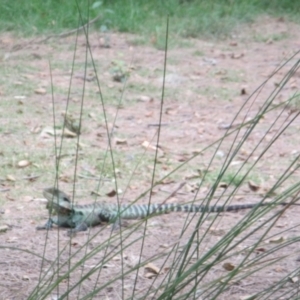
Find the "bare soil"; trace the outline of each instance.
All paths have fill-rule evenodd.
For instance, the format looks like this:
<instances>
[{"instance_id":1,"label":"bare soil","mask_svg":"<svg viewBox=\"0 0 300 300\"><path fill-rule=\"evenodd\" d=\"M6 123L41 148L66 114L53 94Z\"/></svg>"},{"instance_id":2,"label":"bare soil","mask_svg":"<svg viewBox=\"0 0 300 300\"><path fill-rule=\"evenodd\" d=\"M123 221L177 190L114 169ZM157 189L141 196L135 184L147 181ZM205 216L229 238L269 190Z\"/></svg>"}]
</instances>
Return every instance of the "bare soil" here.
<instances>
[{"instance_id":1,"label":"bare soil","mask_svg":"<svg viewBox=\"0 0 300 300\"><path fill-rule=\"evenodd\" d=\"M86 203L93 201L92 191L96 191L99 185L97 179L102 176L98 201L103 200L117 202L117 198L106 195L116 188L113 176L117 178L121 202L128 203L150 188L154 168L155 148L160 118L165 52L150 46L137 44L138 37L127 34L111 34L105 37L97 33L91 33L89 41L105 105L104 111L93 66L89 57L85 75L86 39L81 35L76 44L74 36L38 43L39 39L29 40L2 33L0 37L1 70L0 89L1 154L0 226L9 226L0 235L0 299L27 299L49 267L48 279L58 264L51 265L60 252L61 275L69 265L62 266L74 252L71 265L79 261L85 253L90 253L110 238L111 230L105 226L77 234L71 241L64 230L36 231L35 227L46 222L48 215L42 196L43 188L53 186L55 178L55 156L60 154L59 180L60 188L71 195L75 183L76 189L75 202ZM186 203L196 198L199 204L209 191L233 144L237 145L246 129L228 137L219 148L213 143L224 135L228 127L233 129L257 115L274 89L298 57L294 58L247 102L250 95L285 61L298 51L300 46L300 26L281 19L262 18L254 24L244 27L229 40L207 41L196 39L184 41L186 47L175 47L168 50L159 147L154 182L169 174L174 168L185 162L184 166L153 189L151 202ZM180 213L159 216L148 220L144 249L141 255L141 239L124 249L122 262L118 238L109 247L101 249L67 279L63 280L56 294L62 295L81 275L98 265L110 250L112 258L105 262L99 280L95 274L84 281L80 290L76 288L71 294L71 299L83 297L94 288L120 275L123 263L125 271L140 261L150 261L154 254L162 253L174 245L186 245L198 221L190 215L191 224L181 237L186 215ZM251 190L245 180L230 202L240 204L258 202L280 177L299 152L299 121L297 117L257 163L251 174L251 180L258 183L258 191ZM238 299L259 292L298 268L298 250L295 243L275 253L272 257L287 256L282 260L274 263L251 276L230 284L219 299ZM280 130L294 118L299 111L281 107L266 114L235 156L229 168L235 171L248 159L252 165ZM122 284L121 280L110 285L96 294L94 299L118 299L131 297L133 288L140 297L152 285L156 288L174 263L171 256L167 261L163 257L152 262L162 270L155 280L142 267L137 276L129 274ZM206 236L197 250L200 255L207 251L248 214L248 210L235 213L222 213L215 221L209 214L197 234ZM69 93L69 110L78 121L83 91L84 101L79 149L76 153L77 138L65 138L61 153L55 154L53 131L53 103L56 116L55 126L60 131ZM259 248L268 249L270 240L297 238L300 207L290 207L282 213L273 229ZM296 72L276 98L273 105L282 103L297 92L300 85L300 74ZM203 284L229 272L221 265L215 265ZM291 287L296 284L291 282L276 291L275 298L290 299ZM240 250L252 245L262 236L263 228L240 244ZM142 225L124 241L125 245L143 236L145 232ZM278 188L279 192L296 182L299 172L296 167L294 174ZM111 131L115 170L114 174L108 147L107 128ZM209 176L195 196L200 177L209 166ZM236 266L244 259L242 253L225 261ZM122 75L130 74L127 83L115 81L116 72ZM261 224L271 215L280 212L280 207L258 220ZM182 182L186 184L170 198L165 200ZM211 144L210 148L188 162L189 159ZM138 203L147 203L150 197L147 193ZM217 195L223 195L225 186L218 188ZM230 124L244 104L243 112ZM70 82L73 58L75 69ZM75 162L77 165L77 177L74 183ZM51 293L48 299L57 299L55 294ZM87 238L98 233L90 242ZM233 191L233 187L229 187L225 193ZM85 249L76 253L87 242Z\"/></svg>"}]
</instances>

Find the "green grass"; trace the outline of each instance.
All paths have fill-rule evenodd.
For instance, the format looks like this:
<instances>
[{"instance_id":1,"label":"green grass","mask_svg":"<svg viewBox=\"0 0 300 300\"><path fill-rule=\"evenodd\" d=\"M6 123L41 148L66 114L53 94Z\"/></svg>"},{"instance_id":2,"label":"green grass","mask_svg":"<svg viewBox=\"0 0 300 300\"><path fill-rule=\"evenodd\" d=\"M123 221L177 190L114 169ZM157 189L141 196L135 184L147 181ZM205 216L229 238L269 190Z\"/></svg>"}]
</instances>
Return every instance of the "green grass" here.
<instances>
[{"instance_id":1,"label":"green grass","mask_svg":"<svg viewBox=\"0 0 300 300\"><path fill-rule=\"evenodd\" d=\"M209 76L212 78L218 78L223 82L242 82L244 73L242 70L238 70L237 68L233 69L228 69L230 68L225 69L216 67L216 68L213 69L209 71Z\"/></svg>"},{"instance_id":2,"label":"green grass","mask_svg":"<svg viewBox=\"0 0 300 300\"><path fill-rule=\"evenodd\" d=\"M263 43L269 42L273 42L283 40L288 38L289 37L288 33L281 33L277 34L269 34L261 35L262 34L256 35L254 36L254 40L257 42L265 42Z\"/></svg>"},{"instance_id":3,"label":"green grass","mask_svg":"<svg viewBox=\"0 0 300 300\"><path fill-rule=\"evenodd\" d=\"M170 18L170 29L169 39L171 42L174 34L184 37L215 36L225 36L231 33L240 23L251 22L260 14L269 14L275 16L286 16L296 21L300 8L300 2L291 0L287 1L274 0L270 1L265 0L261 1L255 0L250 1L242 0L238 1L222 0L207 1L203 0L186 1L182 0L150 1L117 0L113 1L88 1L83 0L73 1L53 1L49 0L41 1L37 0L25 1L20 5L18 1L2 0L0 4L0 28L4 31L12 31L30 35L49 32L60 32L78 27L100 14L103 17L94 24L95 29L104 32L113 30L143 34L149 42L153 38L160 48L162 44L161 40L165 36L166 20L168 14ZM78 24L78 7L80 11L80 24Z\"/></svg>"},{"instance_id":4,"label":"green grass","mask_svg":"<svg viewBox=\"0 0 300 300\"><path fill-rule=\"evenodd\" d=\"M200 94L203 96L207 96L209 99L216 98L222 101L231 101L234 96L235 98L238 94L238 92L237 91L233 91L225 87L212 88L210 87L202 87L198 89Z\"/></svg>"},{"instance_id":5,"label":"green grass","mask_svg":"<svg viewBox=\"0 0 300 300\"><path fill-rule=\"evenodd\" d=\"M245 184L250 181L257 183L260 183L261 180L259 175L257 173L253 173L253 172L247 175L245 170L244 169L241 173L237 170L231 169L232 170L226 172L220 177L220 171L219 169L217 170L211 170L207 172L201 176L205 182L207 184L211 186L212 185L218 180L223 184L227 184L229 186L239 187L240 185Z\"/></svg>"}]
</instances>

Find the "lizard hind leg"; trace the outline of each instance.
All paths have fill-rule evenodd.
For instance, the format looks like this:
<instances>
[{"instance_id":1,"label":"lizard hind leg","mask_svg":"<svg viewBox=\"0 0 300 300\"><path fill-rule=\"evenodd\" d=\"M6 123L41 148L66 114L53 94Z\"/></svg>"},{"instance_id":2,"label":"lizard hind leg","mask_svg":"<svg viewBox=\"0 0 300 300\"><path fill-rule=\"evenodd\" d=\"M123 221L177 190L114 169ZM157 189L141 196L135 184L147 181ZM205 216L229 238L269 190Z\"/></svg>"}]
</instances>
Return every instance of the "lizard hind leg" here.
<instances>
[{"instance_id":1,"label":"lizard hind leg","mask_svg":"<svg viewBox=\"0 0 300 300\"><path fill-rule=\"evenodd\" d=\"M121 225L121 220L118 216L118 218L114 219L114 221L113 221L111 230L114 231L120 229L121 229L122 223Z\"/></svg>"},{"instance_id":2,"label":"lizard hind leg","mask_svg":"<svg viewBox=\"0 0 300 300\"><path fill-rule=\"evenodd\" d=\"M81 223L78 224L78 226L77 224L75 228L68 230L68 236L72 236L76 234L76 232L82 231L86 231L88 228L87 224L83 222Z\"/></svg>"},{"instance_id":3,"label":"lizard hind leg","mask_svg":"<svg viewBox=\"0 0 300 300\"><path fill-rule=\"evenodd\" d=\"M41 226L37 226L36 229L39 230L51 229L52 227L53 222L50 218L46 223L46 224Z\"/></svg>"}]
</instances>

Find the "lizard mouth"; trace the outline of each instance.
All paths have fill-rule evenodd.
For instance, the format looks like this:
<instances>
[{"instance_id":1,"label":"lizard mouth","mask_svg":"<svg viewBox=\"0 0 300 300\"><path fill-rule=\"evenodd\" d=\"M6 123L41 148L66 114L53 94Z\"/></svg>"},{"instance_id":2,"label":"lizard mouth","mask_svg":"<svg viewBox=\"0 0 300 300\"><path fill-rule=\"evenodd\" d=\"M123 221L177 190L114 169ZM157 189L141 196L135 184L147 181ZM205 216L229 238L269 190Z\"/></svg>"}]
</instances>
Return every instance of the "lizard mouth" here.
<instances>
[{"instance_id":1,"label":"lizard mouth","mask_svg":"<svg viewBox=\"0 0 300 300\"><path fill-rule=\"evenodd\" d=\"M66 214L71 212L72 210L72 206L70 202L69 197L65 194L56 189L50 188L49 189L45 189L43 193L44 196L47 200L47 208L49 208L52 210L56 211L57 213Z\"/></svg>"},{"instance_id":2,"label":"lizard mouth","mask_svg":"<svg viewBox=\"0 0 300 300\"><path fill-rule=\"evenodd\" d=\"M66 214L71 212L73 210L69 207L66 207L61 204L62 203L57 203L54 198L54 201L49 201L49 199L46 207L49 209L56 211L57 213Z\"/></svg>"}]
</instances>

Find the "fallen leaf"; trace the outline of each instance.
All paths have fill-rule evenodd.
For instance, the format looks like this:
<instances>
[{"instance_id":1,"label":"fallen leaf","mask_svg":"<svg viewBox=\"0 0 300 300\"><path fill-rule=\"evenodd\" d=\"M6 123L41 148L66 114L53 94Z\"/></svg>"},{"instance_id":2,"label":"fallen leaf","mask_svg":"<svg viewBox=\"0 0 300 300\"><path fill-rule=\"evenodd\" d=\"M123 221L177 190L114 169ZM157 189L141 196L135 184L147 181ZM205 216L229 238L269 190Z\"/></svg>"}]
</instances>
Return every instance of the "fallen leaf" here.
<instances>
[{"instance_id":1,"label":"fallen leaf","mask_svg":"<svg viewBox=\"0 0 300 300\"><path fill-rule=\"evenodd\" d=\"M125 139L120 139L116 138L115 141L116 145L127 145L127 140Z\"/></svg>"},{"instance_id":2,"label":"fallen leaf","mask_svg":"<svg viewBox=\"0 0 300 300\"><path fill-rule=\"evenodd\" d=\"M202 134L204 134L206 130L204 129L206 128L198 128L197 131L197 133L201 135ZM197 152L196 154L198 154Z\"/></svg>"},{"instance_id":3,"label":"fallen leaf","mask_svg":"<svg viewBox=\"0 0 300 300\"><path fill-rule=\"evenodd\" d=\"M72 239L72 243L70 244L74 247L76 247L81 244L79 242L74 240L75 239Z\"/></svg>"},{"instance_id":4,"label":"fallen leaf","mask_svg":"<svg viewBox=\"0 0 300 300\"><path fill-rule=\"evenodd\" d=\"M97 114L90 112L88 115L92 120L96 121L97 120L96 115Z\"/></svg>"},{"instance_id":5,"label":"fallen leaf","mask_svg":"<svg viewBox=\"0 0 300 300\"><path fill-rule=\"evenodd\" d=\"M248 185L251 191L258 191L260 188L260 186L256 184L252 181L250 181L252 180L248 181Z\"/></svg>"},{"instance_id":6,"label":"fallen leaf","mask_svg":"<svg viewBox=\"0 0 300 300\"><path fill-rule=\"evenodd\" d=\"M276 192L271 190L269 187L265 186L266 187L262 187L260 190L260 193L259 194L263 196L271 198L271 197L275 197L277 194Z\"/></svg>"},{"instance_id":7,"label":"fallen leaf","mask_svg":"<svg viewBox=\"0 0 300 300\"><path fill-rule=\"evenodd\" d=\"M63 136L71 138L77 137L77 133L74 132L69 130L68 128L64 128L63 133L62 132Z\"/></svg>"},{"instance_id":8,"label":"fallen leaf","mask_svg":"<svg viewBox=\"0 0 300 300\"><path fill-rule=\"evenodd\" d=\"M25 99L26 99L26 96L19 95L21 96L14 96L15 99L22 99L20 100Z\"/></svg>"},{"instance_id":9,"label":"fallen leaf","mask_svg":"<svg viewBox=\"0 0 300 300\"><path fill-rule=\"evenodd\" d=\"M48 203L48 200L45 198L35 198L34 201L40 202L44 204Z\"/></svg>"},{"instance_id":10,"label":"fallen leaf","mask_svg":"<svg viewBox=\"0 0 300 300\"><path fill-rule=\"evenodd\" d=\"M142 95L138 97L137 100L137 101L146 102L152 102L154 99L152 97L144 95Z\"/></svg>"},{"instance_id":11,"label":"fallen leaf","mask_svg":"<svg viewBox=\"0 0 300 300\"><path fill-rule=\"evenodd\" d=\"M229 56L233 59L239 59L243 57L244 55L244 53L238 53L240 54L233 53Z\"/></svg>"},{"instance_id":12,"label":"fallen leaf","mask_svg":"<svg viewBox=\"0 0 300 300\"><path fill-rule=\"evenodd\" d=\"M23 177L24 180L29 180L27 181L33 182L37 180L40 176L41 175L30 175L32 176Z\"/></svg>"},{"instance_id":13,"label":"fallen leaf","mask_svg":"<svg viewBox=\"0 0 300 300\"><path fill-rule=\"evenodd\" d=\"M285 223L283 224L276 224L275 227L280 228L284 228L289 224Z\"/></svg>"},{"instance_id":14,"label":"fallen leaf","mask_svg":"<svg viewBox=\"0 0 300 300\"><path fill-rule=\"evenodd\" d=\"M177 161L182 162L184 162L188 160L188 157L184 156L177 156Z\"/></svg>"},{"instance_id":15,"label":"fallen leaf","mask_svg":"<svg viewBox=\"0 0 300 300\"><path fill-rule=\"evenodd\" d=\"M16 199L7 194L6 197L7 199L11 201L15 201Z\"/></svg>"},{"instance_id":16,"label":"fallen leaf","mask_svg":"<svg viewBox=\"0 0 300 300\"><path fill-rule=\"evenodd\" d=\"M157 274L155 275L159 274L160 270L158 267L157 267L152 263L147 263L149 264L145 265L145 271L149 272L153 274Z\"/></svg>"},{"instance_id":17,"label":"fallen leaf","mask_svg":"<svg viewBox=\"0 0 300 300\"><path fill-rule=\"evenodd\" d=\"M148 141L144 141L142 144L143 147L146 148L150 147L150 143Z\"/></svg>"},{"instance_id":18,"label":"fallen leaf","mask_svg":"<svg viewBox=\"0 0 300 300\"><path fill-rule=\"evenodd\" d=\"M153 279L151 278L158 276L156 274L149 272L148 272L144 274L144 277L149 279Z\"/></svg>"},{"instance_id":19,"label":"fallen leaf","mask_svg":"<svg viewBox=\"0 0 300 300\"><path fill-rule=\"evenodd\" d=\"M267 44L273 44L273 42L272 38L271 38L267 40L266 43Z\"/></svg>"},{"instance_id":20,"label":"fallen leaf","mask_svg":"<svg viewBox=\"0 0 300 300\"><path fill-rule=\"evenodd\" d=\"M184 178L185 180L196 179L201 178L203 177L201 173L200 175L198 171L198 173L194 172L193 172L190 174L185 176Z\"/></svg>"},{"instance_id":21,"label":"fallen leaf","mask_svg":"<svg viewBox=\"0 0 300 300\"><path fill-rule=\"evenodd\" d=\"M64 118L64 122L65 128L64 133L65 135L66 128L71 132L76 134L75 135L75 136L80 135L81 131L81 127L80 118L76 118L71 115L66 113L62 113L62 115Z\"/></svg>"},{"instance_id":22,"label":"fallen leaf","mask_svg":"<svg viewBox=\"0 0 300 300\"><path fill-rule=\"evenodd\" d=\"M295 277L297 276L293 277L288 277L290 282L295 283L297 283L299 281L299 277Z\"/></svg>"},{"instance_id":23,"label":"fallen leaf","mask_svg":"<svg viewBox=\"0 0 300 300\"><path fill-rule=\"evenodd\" d=\"M15 182L16 180L14 176L12 175L7 175L6 178L7 181Z\"/></svg>"},{"instance_id":24,"label":"fallen leaf","mask_svg":"<svg viewBox=\"0 0 300 300\"><path fill-rule=\"evenodd\" d=\"M234 166L239 165L243 163L243 161L237 160L238 161L233 161L231 162L231 166Z\"/></svg>"},{"instance_id":25,"label":"fallen leaf","mask_svg":"<svg viewBox=\"0 0 300 300\"><path fill-rule=\"evenodd\" d=\"M143 147L147 149L155 150L155 151L157 150L161 157L162 156L164 155L164 151L159 147L154 146L149 143L148 141L144 141L142 144Z\"/></svg>"},{"instance_id":26,"label":"fallen leaf","mask_svg":"<svg viewBox=\"0 0 300 300\"><path fill-rule=\"evenodd\" d=\"M283 242L284 240L285 242L285 238L283 237L277 237L279 238L270 239L269 242L270 243L278 244Z\"/></svg>"},{"instance_id":27,"label":"fallen leaf","mask_svg":"<svg viewBox=\"0 0 300 300\"><path fill-rule=\"evenodd\" d=\"M107 197L113 197L118 193L114 190L111 191L105 195L109 196Z\"/></svg>"},{"instance_id":28,"label":"fallen leaf","mask_svg":"<svg viewBox=\"0 0 300 300\"><path fill-rule=\"evenodd\" d=\"M41 126L39 125L37 125L33 127L30 129L30 132L35 134L40 132L41 130Z\"/></svg>"},{"instance_id":29,"label":"fallen leaf","mask_svg":"<svg viewBox=\"0 0 300 300\"><path fill-rule=\"evenodd\" d=\"M1 226L0 227L0 232L6 232L7 231L9 227L7 225L3 225Z\"/></svg>"},{"instance_id":30,"label":"fallen leaf","mask_svg":"<svg viewBox=\"0 0 300 300\"><path fill-rule=\"evenodd\" d=\"M44 88L39 88L34 91L36 94L42 95L46 94L46 89Z\"/></svg>"},{"instance_id":31,"label":"fallen leaf","mask_svg":"<svg viewBox=\"0 0 300 300\"><path fill-rule=\"evenodd\" d=\"M224 263L223 266L224 269L228 271L230 271L234 270L235 266L233 264L229 263Z\"/></svg>"},{"instance_id":32,"label":"fallen leaf","mask_svg":"<svg viewBox=\"0 0 300 300\"><path fill-rule=\"evenodd\" d=\"M195 155L201 154L204 152L201 150L196 149L192 151L192 154Z\"/></svg>"},{"instance_id":33,"label":"fallen leaf","mask_svg":"<svg viewBox=\"0 0 300 300\"><path fill-rule=\"evenodd\" d=\"M225 182L220 182L218 186L220 188L228 189L226 188L228 188L228 184Z\"/></svg>"},{"instance_id":34,"label":"fallen leaf","mask_svg":"<svg viewBox=\"0 0 300 300\"><path fill-rule=\"evenodd\" d=\"M34 59L38 59L38 60L42 59L42 56L38 53L31 53L31 54Z\"/></svg>"},{"instance_id":35,"label":"fallen leaf","mask_svg":"<svg viewBox=\"0 0 300 300\"><path fill-rule=\"evenodd\" d=\"M169 170L172 168L170 166L166 165L162 165L162 170Z\"/></svg>"},{"instance_id":36,"label":"fallen leaf","mask_svg":"<svg viewBox=\"0 0 300 300\"><path fill-rule=\"evenodd\" d=\"M255 294L253 295L245 295L240 297L239 299L242 300L252 300L257 299L256 295Z\"/></svg>"},{"instance_id":37,"label":"fallen leaf","mask_svg":"<svg viewBox=\"0 0 300 300\"><path fill-rule=\"evenodd\" d=\"M132 190L137 190L138 188L138 186L134 185L129 185L129 189Z\"/></svg>"},{"instance_id":38,"label":"fallen leaf","mask_svg":"<svg viewBox=\"0 0 300 300\"><path fill-rule=\"evenodd\" d=\"M24 202L30 202L34 200L35 199L31 196L24 196L23 199Z\"/></svg>"},{"instance_id":39,"label":"fallen leaf","mask_svg":"<svg viewBox=\"0 0 300 300\"><path fill-rule=\"evenodd\" d=\"M72 182L72 180L68 175L64 174L63 174L59 176L59 179L62 181L67 183Z\"/></svg>"},{"instance_id":40,"label":"fallen leaf","mask_svg":"<svg viewBox=\"0 0 300 300\"><path fill-rule=\"evenodd\" d=\"M92 74L92 75L87 76L81 75L77 75L74 77L80 79L84 81L90 82L94 81L96 77Z\"/></svg>"},{"instance_id":41,"label":"fallen leaf","mask_svg":"<svg viewBox=\"0 0 300 300\"><path fill-rule=\"evenodd\" d=\"M177 110L171 108L167 108L165 111L166 114L169 115L176 115L177 114Z\"/></svg>"},{"instance_id":42,"label":"fallen leaf","mask_svg":"<svg viewBox=\"0 0 300 300\"><path fill-rule=\"evenodd\" d=\"M165 178L164 180L160 181L160 183L165 185L170 184L176 182L174 180L169 178Z\"/></svg>"},{"instance_id":43,"label":"fallen leaf","mask_svg":"<svg viewBox=\"0 0 300 300\"><path fill-rule=\"evenodd\" d=\"M6 239L6 242L11 243L13 243L17 242L18 238L17 240L17 237L8 237L8 239Z\"/></svg>"},{"instance_id":44,"label":"fallen leaf","mask_svg":"<svg viewBox=\"0 0 300 300\"><path fill-rule=\"evenodd\" d=\"M93 191L92 190L91 195L99 196L100 198L101 194L99 192Z\"/></svg>"},{"instance_id":45,"label":"fallen leaf","mask_svg":"<svg viewBox=\"0 0 300 300\"><path fill-rule=\"evenodd\" d=\"M259 254L262 253L263 253L267 250L264 248L256 248L255 251L255 253Z\"/></svg>"},{"instance_id":46,"label":"fallen leaf","mask_svg":"<svg viewBox=\"0 0 300 300\"><path fill-rule=\"evenodd\" d=\"M61 130L56 130L52 127L45 127L41 132L41 136L44 137L49 135L54 136L55 134L57 135L61 134Z\"/></svg>"},{"instance_id":47,"label":"fallen leaf","mask_svg":"<svg viewBox=\"0 0 300 300\"><path fill-rule=\"evenodd\" d=\"M149 117L153 116L154 111L153 113L153 111L149 111L145 113L145 117Z\"/></svg>"},{"instance_id":48,"label":"fallen leaf","mask_svg":"<svg viewBox=\"0 0 300 300\"><path fill-rule=\"evenodd\" d=\"M243 148L242 147L239 153L241 156L246 157L248 158L251 154L247 149Z\"/></svg>"},{"instance_id":49,"label":"fallen leaf","mask_svg":"<svg viewBox=\"0 0 300 300\"><path fill-rule=\"evenodd\" d=\"M198 186L195 184L186 184L185 187L184 187L187 192L194 193L199 190L199 186Z\"/></svg>"},{"instance_id":50,"label":"fallen leaf","mask_svg":"<svg viewBox=\"0 0 300 300\"><path fill-rule=\"evenodd\" d=\"M18 162L17 166L20 168L24 168L30 165L32 163L30 161L26 160L22 160Z\"/></svg>"},{"instance_id":51,"label":"fallen leaf","mask_svg":"<svg viewBox=\"0 0 300 300\"><path fill-rule=\"evenodd\" d=\"M275 272L280 273L285 271L285 269L281 267L276 267L274 270Z\"/></svg>"},{"instance_id":52,"label":"fallen leaf","mask_svg":"<svg viewBox=\"0 0 300 300\"><path fill-rule=\"evenodd\" d=\"M226 155L225 154L224 151L220 150L219 149L216 153L216 156L222 158Z\"/></svg>"},{"instance_id":53,"label":"fallen leaf","mask_svg":"<svg viewBox=\"0 0 300 300\"><path fill-rule=\"evenodd\" d=\"M247 92L245 87L242 87L241 89L241 93L240 91L241 95L246 95L247 93Z\"/></svg>"},{"instance_id":54,"label":"fallen leaf","mask_svg":"<svg viewBox=\"0 0 300 300\"><path fill-rule=\"evenodd\" d=\"M150 148L150 149L154 149L155 151L156 148L152 146L151 145L148 141L144 141L142 144L143 147L147 149Z\"/></svg>"},{"instance_id":55,"label":"fallen leaf","mask_svg":"<svg viewBox=\"0 0 300 300\"><path fill-rule=\"evenodd\" d=\"M222 123L218 125L218 128L221 129L225 129L226 130L234 126L230 123Z\"/></svg>"}]
</instances>

